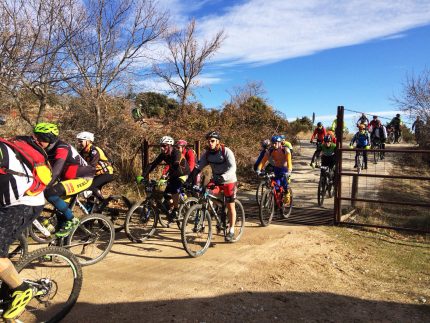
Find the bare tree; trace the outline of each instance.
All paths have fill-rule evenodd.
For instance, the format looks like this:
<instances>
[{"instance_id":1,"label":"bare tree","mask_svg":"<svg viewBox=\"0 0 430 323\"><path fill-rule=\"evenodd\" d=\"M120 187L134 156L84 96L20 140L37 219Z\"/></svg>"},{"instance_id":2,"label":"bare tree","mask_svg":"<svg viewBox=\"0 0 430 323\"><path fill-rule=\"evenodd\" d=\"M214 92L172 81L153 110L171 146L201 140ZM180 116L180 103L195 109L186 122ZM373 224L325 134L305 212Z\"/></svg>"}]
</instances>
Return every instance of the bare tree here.
<instances>
[{"instance_id":1,"label":"bare tree","mask_svg":"<svg viewBox=\"0 0 430 323\"><path fill-rule=\"evenodd\" d=\"M102 125L104 100L107 93L121 85L121 76L132 73L134 68L133 64L138 60L145 60L144 49L162 36L167 28L168 17L166 12L159 11L151 0L89 0L85 2L86 20L85 27L67 43L68 65L63 66L64 76L73 71L77 77L67 80L67 85L82 97L88 99L94 110L96 117L97 128L101 129ZM65 19L64 33L71 33L67 30L73 27L73 19L69 16L69 20Z\"/></svg>"},{"instance_id":2,"label":"bare tree","mask_svg":"<svg viewBox=\"0 0 430 323\"><path fill-rule=\"evenodd\" d=\"M219 31L210 41L205 41L200 47L196 37L196 24L195 19L191 20L186 28L172 33L166 38L168 50L168 55L162 63L153 66L154 73L165 81L176 95L179 97L182 108L188 98L193 92L193 87L199 86L196 78L201 72L207 61L220 47L225 38L223 30Z\"/></svg>"},{"instance_id":3,"label":"bare tree","mask_svg":"<svg viewBox=\"0 0 430 323\"><path fill-rule=\"evenodd\" d=\"M263 97L266 93L264 86L262 81L248 81L245 85L241 86L235 86L231 92L227 91L230 95L230 103L239 106L243 105L249 98L254 97L258 97L263 99Z\"/></svg>"}]
</instances>

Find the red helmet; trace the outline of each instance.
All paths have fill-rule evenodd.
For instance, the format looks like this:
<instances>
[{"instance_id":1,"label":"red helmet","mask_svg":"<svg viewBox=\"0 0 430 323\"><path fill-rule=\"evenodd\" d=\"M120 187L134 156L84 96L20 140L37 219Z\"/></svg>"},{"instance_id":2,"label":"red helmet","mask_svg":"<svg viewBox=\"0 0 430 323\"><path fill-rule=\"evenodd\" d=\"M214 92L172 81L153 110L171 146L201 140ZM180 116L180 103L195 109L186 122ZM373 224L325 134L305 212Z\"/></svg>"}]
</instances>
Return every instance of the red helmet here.
<instances>
[{"instance_id":1,"label":"red helmet","mask_svg":"<svg viewBox=\"0 0 430 323\"><path fill-rule=\"evenodd\" d=\"M178 140L176 143L177 146L187 146L188 142L187 144L187 141L180 139L182 140Z\"/></svg>"}]
</instances>

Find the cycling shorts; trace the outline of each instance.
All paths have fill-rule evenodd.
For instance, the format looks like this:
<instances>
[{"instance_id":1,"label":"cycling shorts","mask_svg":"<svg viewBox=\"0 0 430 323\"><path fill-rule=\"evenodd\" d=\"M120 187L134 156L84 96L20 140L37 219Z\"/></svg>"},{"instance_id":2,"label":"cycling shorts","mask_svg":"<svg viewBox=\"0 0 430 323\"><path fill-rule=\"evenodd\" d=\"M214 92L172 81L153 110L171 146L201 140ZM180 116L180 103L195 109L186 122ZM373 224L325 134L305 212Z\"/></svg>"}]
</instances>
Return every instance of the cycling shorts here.
<instances>
[{"instance_id":1,"label":"cycling shorts","mask_svg":"<svg viewBox=\"0 0 430 323\"><path fill-rule=\"evenodd\" d=\"M60 184L64 187L65 191L65 195L68 196L74 195L78 193L88 189L92 184L93 180L92 178L74 178L76 179L65 180L60 182Z\"/></svg>"},{"instance_id":2,"label":"cycling shorts","mask_svg":"<svg viewBox=\"0 0 430 323\"><path fill-rule=\"evenodd\" d=\"M41 212L43 208L43 206L16 205L14 206L0 208L0 258L7 258L8 256L10 246L20 235L34 220Z\"/></svg>"},{"instance_id":3,"label":"cycling shorts","mask_svg":"<svg viewBox=\"0 0 430 323\"><path fill-rule=\"evenodd\" d=\"M170 178L168 181L166 188L164 192L170 194L175 194L179 193L181 186L182 188L183 182L179 177L175 177L177 178Z\"/></svg>"}]
</instances>

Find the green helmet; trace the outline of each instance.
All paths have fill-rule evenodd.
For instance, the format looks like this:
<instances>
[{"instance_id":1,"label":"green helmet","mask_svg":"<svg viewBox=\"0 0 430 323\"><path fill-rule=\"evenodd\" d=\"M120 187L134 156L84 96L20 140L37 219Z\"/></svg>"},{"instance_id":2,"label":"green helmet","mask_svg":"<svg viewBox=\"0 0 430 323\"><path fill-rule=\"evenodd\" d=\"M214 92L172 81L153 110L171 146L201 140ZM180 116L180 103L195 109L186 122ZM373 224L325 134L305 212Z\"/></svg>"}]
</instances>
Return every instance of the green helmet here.
<instances>
[{"instance_id":1,"label":"green helmet","mask_svg":"<svg viewBox=\"0 0 430 323\"><path fill-rule=\"evenodd\" d=\"M51 143L56 141L58 139L59 131L58 127L56 124L50 123L38 123L34 128L33 132L40 141L47 142Z\"/></svg>"},{"instance_id":2,"label":"green helmet","mask_svg":"<svg viewBox=\"0 0 430 323\"><path fill-rule=\"evenodd\" d=\"M136 108L135 107L132 111L132 115L135 120L138 120L142 118L142 112L140 107Z\"/></svg>"}]
</instances>

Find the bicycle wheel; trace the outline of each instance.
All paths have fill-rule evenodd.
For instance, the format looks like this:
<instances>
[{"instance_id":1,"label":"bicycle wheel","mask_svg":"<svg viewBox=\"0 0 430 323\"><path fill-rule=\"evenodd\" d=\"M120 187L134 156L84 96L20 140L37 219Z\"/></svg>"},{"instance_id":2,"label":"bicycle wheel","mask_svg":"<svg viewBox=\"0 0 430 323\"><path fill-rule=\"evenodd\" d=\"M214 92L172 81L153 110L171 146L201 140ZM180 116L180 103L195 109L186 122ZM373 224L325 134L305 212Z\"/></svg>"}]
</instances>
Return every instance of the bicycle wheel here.
<instances>
[{"instance_id":1,"label":"bicycle wheel","mask_svg":"<svg viewBox=\"0 0 430 323\"><path fill-rule=\"evenodd\" d=\"M112 247L115 237L115 230L113 224L105 215L94 213L80 219L80 224L75 228L73 230L67 238L67 244L65 247L69 249L77 258L80 264L84 266L94 264L100 261L108 254Z\"/></svg>"},{"instance_id":2,"label":"bicycle wheel","mask_svg":"<svg viewBox=\"0 0 430 323\"><path fill-rule=\"evenodd\" d=\"M32 286L37 290L36 294L26 307L26 309L19 318L20 321L27 322L59 322L72 309L78 298L82 284L82 270L76 258L66 249L59 247L45 247L29 253L20 261L15 266L17 270L27 283Z\"/></svg>"},{"instance_id":3,"label":"bicycle wheel","mask_svg":"<svg viewBox=\"0 0 430 323\"><path fill-rule=\"evenodd\" d=\"M292 187L289 187L287 188L290 195L290 201L288 205L287 205L283 203L282 206L282 214L284 219L285 219L289 218L292 212L293 206L293 192L291 188Z\"/></svg>"},{"instance_id":4,"label":"bicycle wheel","mask_svg":"<svg viewBox=\"0 0 430 323\"><path fill-rule=\"evenodd\" d=\"M267 226L271 223L274 213L275 201L274 194L272 190L266 190L263 195L261 201L261 203L259 209L259 215L260 221L262 226Z\"/></svg>"},{"instance_id":5,"label":"bicycle wheel","mask_svg":"<svg viewBox=\"0 0 430 323\"><path fill-rule=\"evenodd\" d=\"M120 232L124 227L125 219L128 212L131 206L131 204L127 197L123 196L116 195L108 197L108 203L102 206L98 211L109 218L112 222L114 226L116 232Z\"/></svg>"},{"instance_id":6,"label":"bicycle wheel","mask_svg":"<svg viewBox=\"0 0 430 323\"><path fill-rule=\"evenodd\" d=\"M40 243L48 243L52 242L55 238L55 234L58 223L57 215L53 207L49 206L47 207L45 206L40 216L37 217L33 222L31 226L29 226L29 234L34 241Z\"/></svg>"},{"instance_id":7,"label":"bicycle wheel","mask_svg":"<svg viewBox=\"0 0 430 323\"><path fill-rule=\"evenodd\" d=\"M318 200L318 205L321 206L323 205L324 200L326 192L327 186L325 173L324 175L321 171L321 173L318 188L317 198Z\"/></svg>"},{"instance_id":8,"label":"bicycle wheel","mask_svg":"<svg viewBox=\"0 0 430 323\"><path fill-rule=\"evenodd\" d=\"M395 136L394 132L390 132L392 133L389 133L387 140L388 143L390 144L394 144L395 140Z\"/></svg>"},{"instance_id":9,"label":"bicycle wheel","mask_svg":"<svg viewBox=\"0 0 430 323\"><path fill-rule=\"evenodd\" d=\"M242 235L243 235L245 222L245 212L242 203L238 200L236 198L235 203L236 215L235 230L235 234L233 240L230 242L235 242L239 241ZM229 227L229 222L228 225Z\"/></svg>"},{"instance_id":10,"label":"bicycle wheel","mask_svg":"<svg viewBox=\"0 0 430 323\"><path fill-rule=\"evenodd\" d=\"M181 230L181 238L183 246L188 255L192 257L198 257L204 254L209 247L211 242L212 237L212 233L211 218L209 212L203 210L203 206L200 204L196 204L191 207L186 214L184 218L183 223Z\"/></svg>"},{"instance_id":11,"label":"bicycle wheel","mask_svg":"<svg viewBox=\"0 0 430 323\"><path fill-rule=\"evenodd\" d=\"M157 224L158 214L156 211L149 203L146 199L142 199L134 204L130 209L126 216L125 223L125 231L128 238L133 242L141 243L154 234Z\"/></svg>"},{"instance_id":12,"label":"bicycle wheel","mask_svg":"<svg viewBox=\"0 0 430 323\"><path fill-rule=\"evenodd\" d=\"M17 240L11 245L10 244L9 250L8 257L12 262L16 262L23 258L28 252L28 243L26 238L24 234L21 234Z\"/></svg>"},{"instance_id":13,"label":"bicycle wheel","mask_svg":"<svg viewBox=\"0 0 430 323\"><path fill-rule=\"evenodd\" d=\"M256 201L258 205L260 205L263 194L265 190L266 183L265 181L261 181L258 186L256 192Z\"/></svg>"},{"instance_id":14,"label":"bicycle wheel","mask_svg":"<svg viewBox=\"0 0 430 323\"><path fill-rule=\"evenodd\" d=\"M357 172L359 175L364 167L363 156L361 153L358 155L357 162Z\"/></svg>"},{"instance_id":15,"label":"bicycle wheel","mask_svg":"<svg viewBox=\"0 0 430 323\"><path fill-rule=\"evenodd\" d=\"M178 211L178 218L176 222L179 229L181 229L183 220L185 215L191 207L192 206L198 203L199 200L197 198L193 197L188 197L184 202L180 204Z\"/></svg>"}]
</instances>

